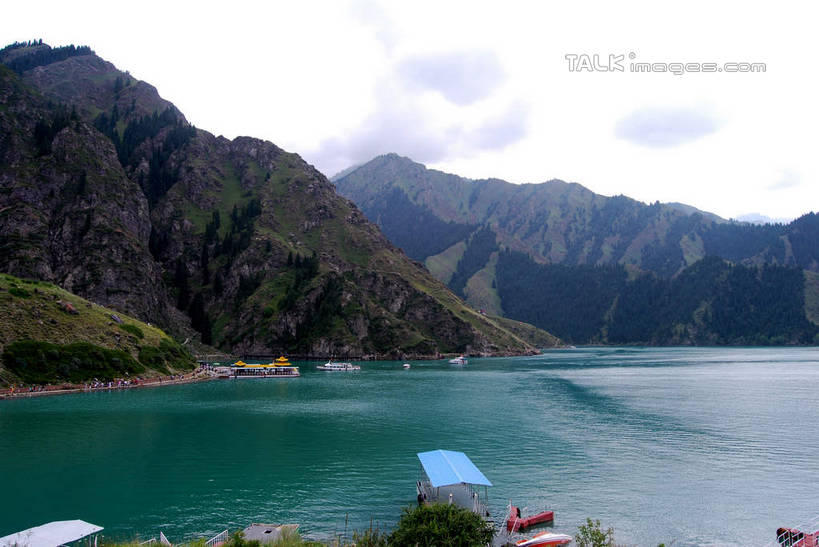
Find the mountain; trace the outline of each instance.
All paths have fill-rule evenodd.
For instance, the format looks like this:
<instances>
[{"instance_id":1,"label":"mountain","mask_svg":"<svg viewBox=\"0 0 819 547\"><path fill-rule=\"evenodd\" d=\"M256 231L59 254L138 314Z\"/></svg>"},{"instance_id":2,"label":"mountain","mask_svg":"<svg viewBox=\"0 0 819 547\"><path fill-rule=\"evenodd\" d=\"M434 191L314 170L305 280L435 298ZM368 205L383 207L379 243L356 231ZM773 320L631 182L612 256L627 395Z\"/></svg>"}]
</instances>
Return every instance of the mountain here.
<instances>
[{"instance_id":1,"label":"mountain","mask_svg":"<svg viewBox=\"0 0 819 547\"><path fill-rule=\"evenodd\" d=\"M758 213L748 213L737 217L736 220L740 222L745 222L753 224L786 224L792 221L794 219L782 218L774 218Z\"/></svg>"},{"instance_id":2,"label":"mountain","mask_svg":"<svg viewBox=\"0 0 819 547\"><path fill-rule=\"evenodd\" d=\"M102 307L46 282L20 279L6 274L0 274L0 352L3 356L0 378L4 383L51 383L63 381L82 382L94 379L104 380L131 375L152 375L191 370L195 365L194 358L176 342L161 330L121 313Z\"/></svg>"},{"instance_id":3,"label":"mountain","mask_svg":"<svg viewBox=\"0 0 819 547\"><path fill-rule=\"evenodd\" d=\"M786 225L758 226L728 221L683 204L647 204L622 196L607 197L594 193L578 184L554 180L539 184L513 184L497 179L472 180L430 169L407 158L388 153L334 179L338 192L352 200L392 241L475 307L533 324L571 342L652 343L812 343L816 325L807 319L806 310L815 308L813 291L805 291L807 274L819 272L819 217L811 213ZM756 323L745 321L744 327L719 328L714 321L742 321L719 305L765 307L765 302L750 303L763 290L772 290L788 303L774 322L779 330L761 329ZM748 276L756 278L754 289L746 286L748 302L722 302L719 295L737 288ZM684 314L661 315L657 298L685 299ZM712 292L688 291L682 280L697 284L708 272ZM641 308L654 309L655 329L635 326L648 316ZM720 258L722 266L703 267L701 262L708 257Z\"/></svg>"},{"instance_id":4,"label":"mountain","mask_svg":"<svg viewBox=\"0 0 819 547\"><path fill-rule=\"evenodd\" d=\"M442 353L516 354L533 352L533 347L489 317L472 309L387 240L351 202L339 196L325 177L297 156L262 140L246 137L229 140L191 126L174 106L160 97L153 87L122 72L84 47L53 48L39 44L13 44L0 52L0 87L0 231L0 270L46 280L186 336L195 330L204 342L235 353L409 357Z\"/></svg>"}]
</instances>

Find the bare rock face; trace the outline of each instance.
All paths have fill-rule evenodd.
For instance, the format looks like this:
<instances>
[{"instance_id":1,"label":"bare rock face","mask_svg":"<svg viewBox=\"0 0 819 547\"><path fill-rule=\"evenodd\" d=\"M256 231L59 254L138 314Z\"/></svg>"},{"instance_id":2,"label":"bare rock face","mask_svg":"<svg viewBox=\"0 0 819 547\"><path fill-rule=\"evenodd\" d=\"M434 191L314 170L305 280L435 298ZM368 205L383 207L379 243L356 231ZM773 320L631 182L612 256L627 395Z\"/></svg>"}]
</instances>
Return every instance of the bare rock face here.
<instances>
[{"instance_id":1,"label":"bare rock face","mask_svg":"<svg viewBox=\"0 0 819 547\"><path fill-rule=\"evenodd\" d=\"M0 224L3 270L18 276L45 279L86 297L133 313L142 319L167 324L177 321L161 283L161 274L148 251L150 228L148 204L139 186L128 179L119 163L112 143L95 129L75 117L52 136L47 153L37 148L33 138L36 126L53 125L55 114L44 102L21 87L8 82L15 77L6 71L2 75L3 92L0 96L0 106L3 112L0 124L6 137L0 143Z\"/></svg>"}]
</instances>

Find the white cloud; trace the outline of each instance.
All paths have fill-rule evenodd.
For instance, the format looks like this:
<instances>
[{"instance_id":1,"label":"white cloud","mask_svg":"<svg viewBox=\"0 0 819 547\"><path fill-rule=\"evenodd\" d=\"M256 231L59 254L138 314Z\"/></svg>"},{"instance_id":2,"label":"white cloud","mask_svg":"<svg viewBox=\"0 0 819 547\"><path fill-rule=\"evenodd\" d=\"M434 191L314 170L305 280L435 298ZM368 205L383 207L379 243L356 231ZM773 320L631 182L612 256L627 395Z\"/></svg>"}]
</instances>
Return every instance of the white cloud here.
<instances>
[{"instance_id":1,"label":"white cloud","mask_svg":"<svg viewBox=\"0 0 819 547\"><path fill-rule=\"evenodd\" d=\"M466 105L488 97L503 83L505 76L496 54L491 51L457 51L453 52L442 52L412 56L400 62L395 72L409 89L429 89L439 92L452 103Z\"/></svg>"},{"instance_id":2,"label":"white cloud","mask_svg":"<svg viewBox=\"0 0 819 547\"><path fill-rule=\"evenodd\" d=\"M643 2L581 4L511 1L502 5L461 0L400 2L369 0L256 3L251 1L179 3L144 0L138 10L99 1L78 0L70 3L45 0L37 4L18 2L5 6L0 31L6 42L42 37L48 44L88 44L106 59L153 84L196 125L225 136L254 135L301 154L327 174L382 152L397 152L468 177L497 177L516 182L537 182L555 178L576 181L606 196L621 193L646 201L680 201L730 218L755 210L772 217L796 217L819 205L819 162L815 158L819 112L811 70L815 36L810 8L791 3L781 6L724 4L700 0L674 6ZM687 63L765 62L766 72L749 74L569 73L565 54L627 55L631 51L639 62Z\"/></svg>"},{"instance_id":3,"label":"white cloud","mask_svg":"<svg viewBox=\"0 0 819 547\"><path fill-rule=\"evenodd\" d=\"M652 148L660 148L671 147L694 141L717 131L720 126L719 120L711 113L705 110L689 107L644 107L634 111L618 121L615 127L615 135L619 138L641 146Z\"/></svg>"},{"instance_id":4,"label":"white cloud","mask_svg":"<svg viewBox=\"0 0 819 547\"><path fill-rule=\"evenodd\" d=\"M780 172L780 176L777 181L769 185L766 189L773 190L781 190L788 189L801 185L801 179L800 174L790 169L785 169Z\"/></svg>"}]
</instances>

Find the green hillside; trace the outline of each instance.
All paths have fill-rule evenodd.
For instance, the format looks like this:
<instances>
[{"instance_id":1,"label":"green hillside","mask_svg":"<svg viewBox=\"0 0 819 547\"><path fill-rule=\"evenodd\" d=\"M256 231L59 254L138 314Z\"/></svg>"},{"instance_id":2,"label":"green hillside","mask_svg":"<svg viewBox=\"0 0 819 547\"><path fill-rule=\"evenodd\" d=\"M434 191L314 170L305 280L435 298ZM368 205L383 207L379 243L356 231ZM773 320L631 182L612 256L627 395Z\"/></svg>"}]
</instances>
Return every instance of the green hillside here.
<instances>
[{"instance_id":1,"label":"green hillside","mask_svg":"<svg viewBox=\"0 0 819 547\"><path fill-rule=\"evenodd\" d=\"M95 378L102 380L127 375L152 375L191 370L196 364L189 353L163 331L119 312L95 304L49 283L38 281L24 280L5 274L0 274L0 352L3 356L0 378L2 383L23 382L42 383L62 381L85 381Z\"/></svg>"}]
</instances>

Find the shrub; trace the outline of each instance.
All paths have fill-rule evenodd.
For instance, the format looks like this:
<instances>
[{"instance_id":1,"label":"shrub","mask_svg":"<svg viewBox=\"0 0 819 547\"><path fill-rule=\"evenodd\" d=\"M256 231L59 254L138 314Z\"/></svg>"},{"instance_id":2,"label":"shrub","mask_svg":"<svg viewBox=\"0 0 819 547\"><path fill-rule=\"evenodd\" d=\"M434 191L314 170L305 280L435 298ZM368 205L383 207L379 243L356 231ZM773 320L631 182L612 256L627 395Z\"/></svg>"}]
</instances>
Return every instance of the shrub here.
<instances>
[{"instance_id":1,"label":"shrub","mask_svg":"<svg viewBox=\"0 0 819 547\"><path fill-rule=\"evenodd\" d=\"M470 547L489 544L492 540L494 533L493 527L478 515L468 510L454 505L442 504L420 505L414 508L405 508L396 528L389 538L389 544L399 546L431 546Z\"/></svg>"},{"instance_id":2,"label":"shrub","mask_svg":"<svg viewBox=\"0 0 819 547\"><path fill-rule=\"evenodd\" d=\"M140 349L139 356L139 360L143 365L156 370L167 373L169 367L178 370L188 370L194 368L195 364L193 359L189 353L179 344L174 340L167 338L163 338L157 347L151 346L144 346Z\"/></svg>"},{"instance_id":3,"label":"shrub","mask_svg":"<svg viewBox=\"0 0 819 547\"><path fill-rule=\"evenodd\" d=\"M591 521L593 520L587 517L586 524L578 526L578 533L574 536L578 547L611 547L613 544L613 528L609 528L604 531L601 528L601 524L600 520Z\"/></svg>"},{"instance_id":4,"label":"shrub","mask_svg":"<svg viewBox=\"0 0 819 547\"><path fill-rule=\"evenodd\" d=\"M224 547L260 547L261 543L259 540L245 540L243 531L235 531L232 535L224 545Z\"/></svg>"},{"instance_id":5,"label":"shrub","mask_svg":"<svg viewBox=\"0 0 819 547\"><path fill-rule=\"evenodd\" d=\"M6 367L25 382L39 384L60 381L81 382L96 378L101 380L119 377L129 374L138 374L146 369L125 351L113 350L83 342L61 345L31 340L18 340L5 347L3 354L3 361Z\"/></svg>"},{"instance_id":6,"label":"shrub","mask_svg":"<svg viewBox=\"0 0 819 547\"><path fill-rule=\"evenodd\" d=\"M389 535L377 528L370 527L362 533L357 531L353 533L353 542L356 547L387 547L389 544Z\"/></svg>"},{"instance_id":7,"label":"shrub","mask_svg":"<svg viewBox=\"0 0 819 547\"><path fill-rule=\"evenodd\" d=\"M120 329L131 334L135 336L139 339L144 339L144 334L142 329L135 325L131 324L123 324L118 325Z\"/></svg>"},{"instance_id":8,"label":"shrub","mask_svg":"<svg viewBox=\"0 0 819 547\"><path fill-rule=\"evenodd\" d=\"M10 288L8 292L13 295L20 298L30 298L31 294L30 292L24 289L19 288L15 286Z\"/></svg>"}]
</instances>

